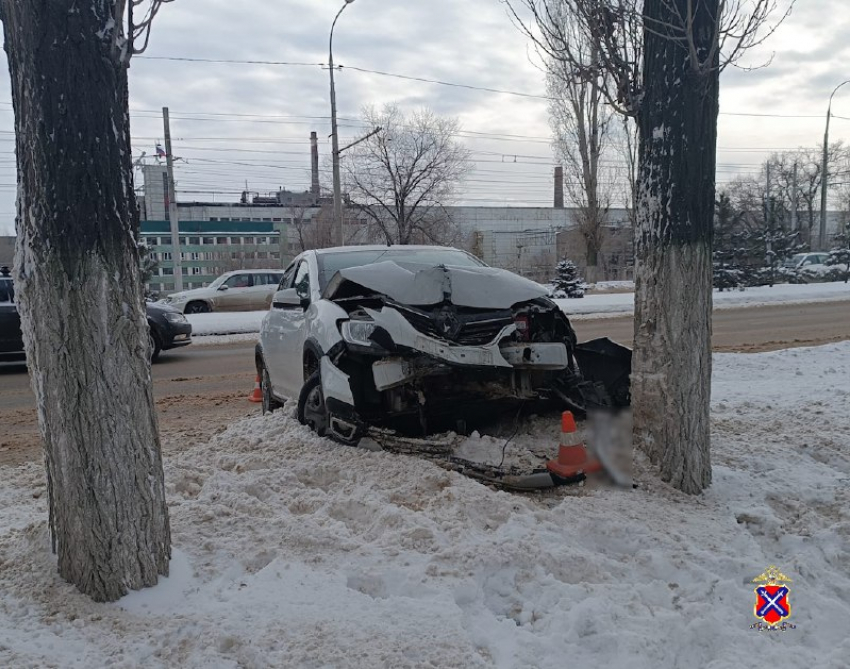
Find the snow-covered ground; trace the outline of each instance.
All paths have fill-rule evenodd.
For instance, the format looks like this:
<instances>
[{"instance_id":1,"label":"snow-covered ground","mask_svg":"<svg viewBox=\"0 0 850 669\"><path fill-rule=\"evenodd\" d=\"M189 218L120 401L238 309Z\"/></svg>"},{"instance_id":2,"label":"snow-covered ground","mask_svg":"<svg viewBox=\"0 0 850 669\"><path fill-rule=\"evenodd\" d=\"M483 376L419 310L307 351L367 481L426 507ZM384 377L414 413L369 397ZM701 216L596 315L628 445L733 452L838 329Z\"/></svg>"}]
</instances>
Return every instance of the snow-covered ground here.
<instances>
[{"instance_id":1,"label":"snow-covered ground","mask_svg":"<svg viewBox=\"0 0 850 669\"><path fill-rule=\"evenodd\" d=\"M850 284L836 282L812 284L778 284L772 287L766 286L748 288L743 291L713 291L714 309L744 308L780 304L799 304L850 300ZM555 300L564 311L571 316L597 317L601 315L621 315L633 313L634 307L634 293L629 293L592 294L579 299L561 299Z\"/></svg>"},{"instance_id":2,"label":"snow-covered ground","mask_svg":"<svg viewBox=\"0 0 850 669\"><path fill-rule=\"evenodd\" d=\"M850 646L850 342L768 353L715 355L712 414L714 483L702 497L686 497L658 481L642 458L636 461L637 490L606 486L600 479L547 494L525 496L495 491L420 459L334 445L309 433L286 411L238 422L208 443L193 443L165 462L175 552L170 579L111 605L96 605L57 578L48 542L44 475L40 463L0 470L0 667L442 667L585 667L674 668L804 667L808 669L847 669ZM767 633L753 630L753 578L773 563L790 577L793 630ZM517 434L512 448L554 449L559 426L553 417L549 436Z\"/></svg>"},{"instance_id":3,"label":"snow-covered ground","mask_svg":"<svg viewBox=\"0 0 850 669\"><path fill-rule=\"evenodd\" d=\"M842 283L822 283L818 284L780 284L773 287L756 287L741 291L714 291L714 304L716 309L756 307L773 304L796 304L850 300L850 285ZM253 311L186 315L192 325L195 344L220 344L256 339L248 335L259 332L261 322L267 311ZM555 300L568 315L583 318L606 316L617 316L632 313L634 308L634 293L601 293L588 295L580 299L561 299ZM626 284L630 282L607 282L611 284ZM233 337L229 335L246 335L243 337Z\"/></svg>"}]
</instances>

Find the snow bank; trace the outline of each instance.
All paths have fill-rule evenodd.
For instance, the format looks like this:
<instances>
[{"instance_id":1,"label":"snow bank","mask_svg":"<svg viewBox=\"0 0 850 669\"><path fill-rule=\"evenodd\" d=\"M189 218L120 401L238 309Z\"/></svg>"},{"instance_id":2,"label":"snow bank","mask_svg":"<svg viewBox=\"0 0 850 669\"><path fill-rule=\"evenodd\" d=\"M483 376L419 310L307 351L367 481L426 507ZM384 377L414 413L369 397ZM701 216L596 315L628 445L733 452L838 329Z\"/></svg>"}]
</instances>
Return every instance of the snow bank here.
<instances>
[{"instance_id":1,"label":"snow bank","mask_svg":"<svg viewBox=\"0 0 850 669\"><path fill-rule=\"evenodd\" d=\"M166 460L166 476L175 550L172 576L153 589L131 594L115 605L96 605L57 578L48 540L42 466L3 467L0 477L0 666L125 667L619 667L642 668L771 666L844 669L850 652L847 624L850 611L850 343L764 354L716 354L712 405L714 484L703 497L687 497L657 481L642 458L636 461L637 490L604 486L599 480L533 497L495 491L420 459L334 445L299 426L288 410L236 423L208 443L191 444ZM753 631L754 577L774 563L791 578L792 631L769 633ZM550 436L518 434L514 446L554 450L559 425L552 419ZM483 435L462 447L473 451L505 443Z\"/></svg>"},{"instance_id":2,"label":"snow bank","mask_svg":"<svg viewBox=\"0 0 850 669\"><path fill-rule=\"evenodd\" d=\"M716 309L754 307L780 303L797 304L850 300L850 286L843 283L825 283L821 284L782 284L771 287L759 287L749 288L745 291L714 291L714 305ZM196 344L217 344L245 341L249 338L221 340L220 336L258 333L266 311L190 314L186 317L193 326L193 338ZM634 307L634 293L599 293L587 295L581 299L560 299L554 300L568 315L591 318L632 314ZM632 282L606 282L613 288ZM216 336L210 339L201 339L207 336Z\"/></svg>"},{"instance_id":3,"label":"snow bank","mask_svg":"<svg viewBox=\"0 0 850 669\"><path fill-rule=\"evenodd\" d=\"M248 332L244 333L227 335L207 335L193 336L193 346L219 345L225 345L246 342L257 342L259 338L259 332Z\"/></svg>"},{"instance_id":4,"label":"snow bank","mask_svg":"<svg viewBox=\"0 0 850 669\"><path fill-rule=\"evenodd\" d=\"M192 326L193 336L216 335L227 335L243 333L259 333L261 323L268 310L261 311L241 312L219 312L200 314L185 314Z\"/></svg>"},{"instance_id":5,"label":"snow bank","mask_svg":"<svg viewBox=\"0 0 850 669\"><path fill-rule=\"evenodd\" d=\"M801 304L850 300L850 285L842 283L823 283L819 284L779 284L772 287L766 286L748 288L744 291L713 291L714 309L742 308L764 306L775 304ZM554 300L568 316L576 315L588 317L596 317L600 315L624 315L634 313L634 293L617 293L615 294L593 294L581 299L560 299Z\"/></svg>"},{"instance_id":6,"label":"snow bank","mask_svg":"<svg viewBox=\"0 0 850 669\"><path fill-rule=\"evenodd\" d=\"M633 280L613 280L611 281L601 281L589 284L589 289L595 292L597 291L601 292L614 290L621 291L634 291L635 285Z\"/></svg>"}]
</instances>

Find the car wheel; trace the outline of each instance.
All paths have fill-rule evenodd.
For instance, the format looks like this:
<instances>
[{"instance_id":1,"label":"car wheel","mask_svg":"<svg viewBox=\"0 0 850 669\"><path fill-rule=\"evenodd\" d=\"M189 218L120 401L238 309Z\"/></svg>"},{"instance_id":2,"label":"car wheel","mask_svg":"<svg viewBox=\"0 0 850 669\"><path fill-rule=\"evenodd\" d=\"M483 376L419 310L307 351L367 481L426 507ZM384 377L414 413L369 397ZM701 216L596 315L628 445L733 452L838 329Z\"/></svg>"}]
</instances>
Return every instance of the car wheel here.
<instances>
[{"instance_id":1,"label":"car wheel","mask_svg":"<svg viewBox=\"0 0 850 669\"><path fill-rule=\"evenodd\" d=\"M206 302L198 301L193 301L186 305L184 313L189 314L208 313L211 311L210 306Z\"/></svg>"},{"instance_id":2,"label":"car wheel","mask_svg":"<svg viewBox=\"0 0 850 669\"><path fill-rule=\"evenodd\" d=\"M263 415L271 413L282 406L273 396L271 383L268 371L263 365L261 372L262 411Z\"/></svg>"},{"instance_id":3,"label":"car wheel","mask_svg":"<svg viewBox=\"0 0 850 669\"><path fill-rule=\"evenodd\" d=\"M320 436L324 436L328 430L329 416L323 394L320 372L316 370L307 380L301 390L298 401L297 414L298 419L301 423L310 427Z\"/></svg>"},{"instance_id":4,"label":"car wheel","mask_svg":"<svg viewBox=\"0 0 850 669\"><path fill-rule=\"evenodd\" d=\"M151 363L155 362L158 358L161 352L161 346L158 339L153 330L149 328L149 355Z\"/></svg>"}]
</instances>

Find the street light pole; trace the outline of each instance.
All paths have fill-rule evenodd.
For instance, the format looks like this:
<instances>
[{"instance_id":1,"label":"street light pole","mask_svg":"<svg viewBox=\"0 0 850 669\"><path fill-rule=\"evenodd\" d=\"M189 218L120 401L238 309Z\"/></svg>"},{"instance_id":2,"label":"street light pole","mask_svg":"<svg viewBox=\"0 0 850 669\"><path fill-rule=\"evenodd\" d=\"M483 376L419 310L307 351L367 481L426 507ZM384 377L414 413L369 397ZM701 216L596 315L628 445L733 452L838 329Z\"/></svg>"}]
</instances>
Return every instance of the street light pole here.
<instances>
[{"instance_id":1,"label":"street light pole","mask_svg":"<svg viewBox=\"0 0 850 669\"><path fill-rule=\"evenodd\" d=\"M336 107L336 99L334 79L334 66L332 49L333 43L333 34L336 23L342 13L354 0L346 0L338 12L332 24L330 33L329 44L330 99L331 103L332 149L333 195L333 225L339 247L344 245L340 167L340 159Z\"/></svg>"},{"instance_id":2,"label":"street light pole","mask_svg":"<svg viewBox=\"0 0 850 669\"><path fill-rule=\"evenodd\" d=\"M826 122L823 146L822 167L821 198L821 206L819 232L819 245L818 250L825 250L826 244L827 197L828 191L828 139L832 100L837 91L846 84L850 83L850 80L846 80L835 87L830 96L826 116Z\"/></svg>"}]
</instances>

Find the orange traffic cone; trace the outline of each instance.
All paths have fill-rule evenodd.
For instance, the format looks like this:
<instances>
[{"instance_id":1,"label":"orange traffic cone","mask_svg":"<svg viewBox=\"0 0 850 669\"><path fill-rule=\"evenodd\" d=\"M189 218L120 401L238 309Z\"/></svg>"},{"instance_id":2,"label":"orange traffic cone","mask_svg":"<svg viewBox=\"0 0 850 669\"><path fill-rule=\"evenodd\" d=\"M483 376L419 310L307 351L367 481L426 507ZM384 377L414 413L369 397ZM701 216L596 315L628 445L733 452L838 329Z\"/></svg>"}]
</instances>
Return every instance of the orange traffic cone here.
<instances>
[{"instance_id":1,"label":"orange traffic cone","mask_svg":"<svg viewBox=\"0 0 850 669\"><path fill-rule=\"evenodd\" d=\"M248 401L257 403L261 403L263 400L262 391L260 385L260 377L258 374L256 377L254 388L250 395L247 397Z\"/></svg>"},{"instance_id":2,"label":"orange traffic cone","mask_svg":"<svg viewBox=\"0 0 850 669\"><path fill-rule=\"evenodd\" d=\"M585 446L581 441L576 442L576 425L572 412L566 411L562 414L561 437L557 460L548 461L546 466L549 472L561 478L571 478L583 474L596 472L602 469L601 463L589 457Z\"/></svg>"}]
</instances>

